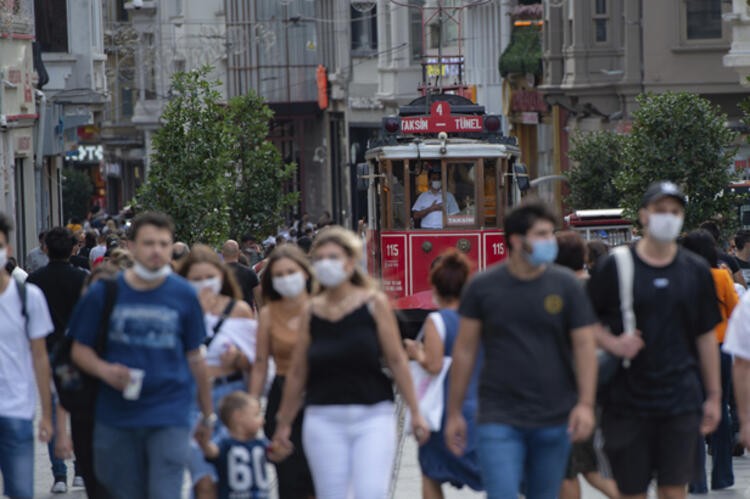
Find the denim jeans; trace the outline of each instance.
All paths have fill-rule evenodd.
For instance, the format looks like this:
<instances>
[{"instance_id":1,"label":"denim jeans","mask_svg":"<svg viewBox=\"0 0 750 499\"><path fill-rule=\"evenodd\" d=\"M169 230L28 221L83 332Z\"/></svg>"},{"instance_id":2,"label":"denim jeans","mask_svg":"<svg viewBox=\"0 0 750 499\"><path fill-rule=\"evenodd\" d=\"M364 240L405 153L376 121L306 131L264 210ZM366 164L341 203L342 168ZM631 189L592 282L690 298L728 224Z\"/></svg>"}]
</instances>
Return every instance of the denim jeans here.
<instances>
[{"instance_id":1,"label":"denim jeans","mask_svg":"<svg viewBox=\"0 0 750 499\"><path fill-rule=\"evenodd\" d=\"M9 497L21 499L31 499L33 495L34 447L33 420L0 417L0 470L2 474L4 485L4 494Z\"/></svg>"},{"instance_id":2,"label":"denim jeans","mask_svg":"<svg viewBox=\"0 0 750 499\"><path fill-rule=\"evenodd\" d=\"M153 499L172 499L180 497L184 473L187 466L189 453L190 427L115 428L96 422L94 432L95 474L113 497L120 499L142 498Z\"/></svg>"},{"instance_id":3,"label":"denim jeans","mask_svg":"<svg viewBox=\"0 0 750 499\"><path fill-rule=\"evenodd\" d=\"M732 356L721 351L721 381L722 385L721 420L716 430L706 438L712 451L711 489L717 490L731 487L734 483L732 455L734 438L733 423L730 413L730 401L732 390ZM702 436L698 442L699 447L697 456L696 475L690 484L689 489L691 493L707 493L708 489L705 471L705 461L706 457L704 440Z\"/></svg>"},{"instance_id":4,"label":"denim jeans","mask_svg":"<svg viewBox=\"0 0 750 499\"><path fill-rule=\"evenodd\" d=\"M566 425L529 429L500 424L480 424L477 428L477 448L482 477L488 499L504 499L517 497L523 480L527 499L554 499L558 496L559 490L564 474L571 446Z\"/></svg>"},{"instance_id":5,"label":"denim jeans","mask_svg":"<svg viewBox=\"0 0 750 499\"><path fill-rule=\"evenodd\" d=\"M65 461L55 456L55 439L54 436L48 443L48 452L53 476L56 481L61 480L67 482L67 467ZM57 395L53 394L52 401L52 419L53 429L57 428L56 424L57 418L56 409L59 402Z\"/></svg>"}]
</instances>

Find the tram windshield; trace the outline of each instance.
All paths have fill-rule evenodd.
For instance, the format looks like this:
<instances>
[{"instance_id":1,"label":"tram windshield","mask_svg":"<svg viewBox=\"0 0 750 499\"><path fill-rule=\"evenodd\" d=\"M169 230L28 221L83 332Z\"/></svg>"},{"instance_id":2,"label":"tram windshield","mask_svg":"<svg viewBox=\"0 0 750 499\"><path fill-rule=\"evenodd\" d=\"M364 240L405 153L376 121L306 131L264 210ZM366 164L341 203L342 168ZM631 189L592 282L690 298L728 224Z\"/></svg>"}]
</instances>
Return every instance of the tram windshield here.
<instances>
[{"instance_id":1,"label":"tram windshield","mask_svg":"<svg viewBox=\"0 0 750 499\"><path fill-rule=\"evenodd\" d=\"M502 218L504 197L503 172L509 162L504 158L491 157L476 159L446 159L434 161L420 160L385 160L377 166L381 179L378 191L380 221L382 228L399 230L411 229L439 230L444 229L497 227Z\"/></svg>"}]
</instances>

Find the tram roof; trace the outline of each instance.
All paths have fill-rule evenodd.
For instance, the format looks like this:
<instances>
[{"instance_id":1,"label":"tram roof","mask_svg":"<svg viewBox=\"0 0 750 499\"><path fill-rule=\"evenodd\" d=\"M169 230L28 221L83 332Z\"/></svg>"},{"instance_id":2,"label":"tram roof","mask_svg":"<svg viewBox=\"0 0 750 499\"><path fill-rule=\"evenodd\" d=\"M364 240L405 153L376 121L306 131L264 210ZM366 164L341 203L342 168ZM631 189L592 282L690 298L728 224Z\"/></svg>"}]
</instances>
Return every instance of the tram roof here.
<instances>
[{"instance_id":1,"label":"tram roof","mask_svg":"<svg viewBox=\"0 0 750 499\"><path fill-rule=\"evenodd\" d=\"M502 157L519 156L521 150L516 146L499 143L491 143L467 139L448 139L445 145L445 152L441 154L442 141L438 139L430 139L419 142L411 142L392 145L379 146L368 150L365 154L366 159L391 159L395 160L402 159L418 159L436 160L444 158L449 159L472 158Z\"/></svg>"}]
</instances>

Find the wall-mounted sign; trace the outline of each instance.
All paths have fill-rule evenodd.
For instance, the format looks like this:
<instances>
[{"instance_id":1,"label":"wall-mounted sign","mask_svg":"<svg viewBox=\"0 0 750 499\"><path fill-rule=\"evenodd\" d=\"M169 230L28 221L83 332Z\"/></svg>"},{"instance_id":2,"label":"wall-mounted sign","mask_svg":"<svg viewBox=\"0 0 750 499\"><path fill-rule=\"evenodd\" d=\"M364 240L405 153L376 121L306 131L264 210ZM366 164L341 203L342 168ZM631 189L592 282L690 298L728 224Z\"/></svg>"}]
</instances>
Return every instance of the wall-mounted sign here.
<instances>
[{"instance_id":1,"label":"wall-mounted sign","mask_svg":"<svg viewBox=\"0 0 750 499\"><path fill-rule=\"evenodd\" d=\"M32 149L32 136L23 134L25 135L16 135L15 150L16 155L27 155L31 153Z\"/></svg>"},{"instance_id":2,"label":"wall-mounted sign","mask_svg":"<svg viewBox=\"0 0 750 499\"><path fill-rule=\"evenodd\" d=\"M543 96L540 92L533 90L516 90L518 91L513 91L511 101L511 112L547 112L548 107Z\"/></svg>"},{"instance_id":3,"label":"wall-mounted sign","mask_svg":"<svg viewBox=\"0 0 750 499\"><path fill-rule=\"evenodd\" d=\"M521 112L520 115L520 120L521 124L535 125L539 123L539 114L536 112Z\"/></svg>"},{"instance_id":4,"label":"wall-mounted sign","mask_svg":"<svg viewBox=\"0 0 750 499\"><path fill-rule=\"evenodd\" d=\"M75 162L96 163L100 162L104 157L102 145L79 145L77 150L68 152L67 157L70 160Z\"/></svg>"},{"instance_id":5,"label":"wall-mounted sign","mask_svg":"<svg viewBox=\"0 0 750 499\"><path fill-rule=\"evenodd\" d=\"M426 72L428 77L443 76L449 77L452 76L457 77L463 73L464 60L463 56L444 56L441 58L428 56L426 59Z\"/></svg>"}]
</instances>

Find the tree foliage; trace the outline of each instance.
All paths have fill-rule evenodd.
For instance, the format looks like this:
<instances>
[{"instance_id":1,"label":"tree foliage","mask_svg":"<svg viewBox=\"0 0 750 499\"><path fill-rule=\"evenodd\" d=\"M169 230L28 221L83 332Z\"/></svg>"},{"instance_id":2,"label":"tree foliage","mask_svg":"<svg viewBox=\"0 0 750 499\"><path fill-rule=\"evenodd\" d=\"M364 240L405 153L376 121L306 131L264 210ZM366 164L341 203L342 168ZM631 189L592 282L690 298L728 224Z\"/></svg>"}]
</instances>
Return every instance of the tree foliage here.
<instances>
[{"instance_id":1,"label":"tree foliage","mask_svg":"<svg viewBox=\"0 0 750 499\"><path fill-rule=\"evenodd\" d=\"M64 219L68 220L72 217L77 217L84 220L90 208L91 198L94 193L94 186L88 174L83 171L72 168L66 168L62 171L63 181L62 185L63 215Z\"/></svg>"},{"instance_id":2,"label":"tree foliage","mask_svg":"<svg viewBox=\"0 0 750 499\"><path fill-rule=\"evenodd\" d=\"M284 164L277 148L265 139L268 134L268 125L273 113L254 92L229 101L228 124L233 141L231 154L234 160L235 173L233 191L228 203L230 207L230 223L234 234L241 234L249 232L264 234L270 233L282 222L285 208L296 204L298 200L298 192L285 192L282 188L295 176L296 164Z\"/></svg>"},{"instance_id":3,"label":"tree foliage","mask_svg":"<svg viewBox=\"0 0 750 499\"><path fill-rule=\"evenodd\" d=\"M283 211L295 199L282 193L283 185L294 171L293 166L285 166L272 144L264 142L272 113L257 96L249 95L235 98L224 104L218 89L220 83L207 80L211 67L176 73L172 79L172 97L162 116L162 126L153 136L154 151L147 180L138 192L136 202L140 209L163 211L171 215L175 223L175 237L180 241L218 244L247 226L269 231L281 220ZM259 208L253 199L261 199L264 206L274 210L274 217Z\"/></svg>"},{"instance_id":4,"label":"tree foliage","mask_svg":"<svg viewBox=\"0 0 750 499\"><path fill-rule=\"evenodd\" d=\"M566 173L570 187L570 193L566 198L566 203L576 210L583 209L610 208L619 207L620 196L613 184L613 179L622 164L623 136L609 131L598 131L589 133L581 133L572 137L572 148L569 154L569 158L575 161L575 165Z\"/></svg>"},{"instance_id":5,"label":"tree foliage","mask_svg":"<svg viewBox=\"0 0 750 499\"><path fill-rule=\"evenodd\" d=\"M640 108L634 113L632 131L625 141L622 156L622 168L615 177L615 186L622 195L622 205L627 215L634 217L641 203L642 196L649 184L657 180L670 180L681 186L689 201L686 211L685 228L690 230L709 218L721 217L730 223L734 220L734 199L722 193L732 179L730 168L735 151L733 144L736 134L726 127L727 116L717 107L695 93L668 93L658 95L648 94L638 97Z\"/></svg>"}]
</instances>

